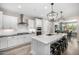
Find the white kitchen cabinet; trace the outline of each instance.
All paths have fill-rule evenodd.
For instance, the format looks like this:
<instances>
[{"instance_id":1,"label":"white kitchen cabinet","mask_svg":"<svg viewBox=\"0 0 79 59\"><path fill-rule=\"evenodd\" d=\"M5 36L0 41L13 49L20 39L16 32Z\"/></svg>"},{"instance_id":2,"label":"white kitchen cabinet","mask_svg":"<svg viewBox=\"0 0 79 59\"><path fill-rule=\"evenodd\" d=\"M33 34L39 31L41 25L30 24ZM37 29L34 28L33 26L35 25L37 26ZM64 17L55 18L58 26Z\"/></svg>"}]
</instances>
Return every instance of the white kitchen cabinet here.
<instances>
[{"instance_id":1,"label":"white kitchen cabinet","mask_svg":"<svg viewBox=\"0 0 79 59\"><path fill-rule=\"evenodd\" d=\"M4 28L6 29L7 28L12 29L10 28L16 29L17 27L17 17L5 15L3 15L3 20Z\"/></svg>"},{"instance_id":2,"label":"white kitchen cabinet","mask_svg":"<svg viewBox=\"0 0 79 59\"><path fill-rule=\"evenodd\" d=\"M1 29L3 24L2 23L3 12L1 10L0 13L0 29Z\"/></svg>"},{"instance_id":3,"label":"white kitchen cabinet","mask_svg":"<svg viewBox=\"0 0 79 59\"><path fill-rule=\"evenodd\" d=\"M18 35L20 36L16 36L16 37L18 41L18 45L24 44L23 35Z\"/></svg>"},{"instance_id":4,"label":"white kitchen cabinet","mask_svg":"<svg viewBox=\"0 0 79 59\"><path fill-rule=\"evenodd\" d=\"M44 34L48 34L48 23L49 21L44 19L43 22L43 32Z\"/></svg>"},{"instance_id":5,"label":"white kitchen cabinet","mask_svg":"<svg viewBox=\"0 0 79 59\"><path fill-rule=\"evenodd\" d=\"M8 39L8 47L15 47L19 44L18 41L17 36L13 36L11 37L7 37Z\"/></svg>"},{"instance_id":6,"label":"white kitchen cabinet","mask_svg":"<svg viewBox=\"0 0 79 59\"><path fill-rule=\"evenodd\" d=\"M32 39L31 36L31 34L27 34L25 35L21 35L17 36L18 41L21 45L22 44L30 43Z\"/></svg>"},{"instance_id":7,"label":"white kitchen cabinet","mask_svg":"<svg viewBox=\"0 0 79 59\"><path fill-rule=\"evenodd\" d=\"M8 47L8 40L5 36L4 38L0 38L0 49L3 49Z\"/></svg>"},{"instance_id":8,"label":"white kitchen cabinet","mask_svg":"<svg viewBox=\"0 0 79 59\"><path fill-rule=\"evenodd\" d=\"M42 27L43 25L43 20L41 19L35 19L36 23L36 27Z\"/></svg>"},{"instance_id":9,"label":"white kitchen cabinet","mask_svg":"<svg viewBox=\"0 0 79 59\"><path fill-rule=\"evenodd\" d=\"M13 28L16 29L17 27L17 17L5 15L4 16L2 11L0 11L0 29L5 28L6 29L7 28L11 29L9 28Z\"/></svg>"},{"instance_id":10,"label":"white kitchen cabinet","mask_svg":"<svg viewBox=\"0 0 79 59\"><path fill-rule=\"evenodd\" d=\"M5 37L8 38L8 47L10 48L11 47L15 47L22 44L30 43L32 38L30 38L32 37L28 34L24 35L21 35L9 37Z\"/></svg>"},{"instance_id":11,"label":"white kitchen cabinet","mask_svg":"<svg viewBox=\"0 0 79 59\"><path fill-rule=\"evenodd\" d=\"M26 35L24 35L23 39L24 37L24 42L26 43L30 43L32 39L30 34Z\"/></svg>"},{"instance_id":12,"label":"white kitchen cabinet","mask_svg":"<svg viewBox=\"0 0 79 59\"><path fill-rule=\"evenodd\" d=\"M33 34L26 34L24 35L19 35L15 36L7 37L0 38L0 49L2 49L7 48L5 49L13 48L20 45L24 44L31 43L32 37L31 39L32 35Z\"/></svg>"},{"instance_id":13,"label":"white kitchen cabinet","mask_svg":"<svg viewBox=\"0 0 79 59\"><path fill-rule=\"evenodd\" d=\"M29 19L28 22L28 28L30 29L34 29L35 27L35 20Z\"/></svg>"}]
</instances>

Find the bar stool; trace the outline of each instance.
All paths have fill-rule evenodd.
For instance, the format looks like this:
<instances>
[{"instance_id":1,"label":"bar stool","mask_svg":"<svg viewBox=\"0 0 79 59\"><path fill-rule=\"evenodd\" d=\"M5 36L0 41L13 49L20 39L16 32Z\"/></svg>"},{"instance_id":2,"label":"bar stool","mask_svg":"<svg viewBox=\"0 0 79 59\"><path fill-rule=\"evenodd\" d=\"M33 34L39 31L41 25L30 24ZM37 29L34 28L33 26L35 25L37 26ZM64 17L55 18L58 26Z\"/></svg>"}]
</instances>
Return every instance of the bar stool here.
<instances>
[{"instance_id":1,"label":"bar stool","mask_svg":"<svg viewBox=\"0 0 79 59\"><path fill-rule=\"evenodd\" d=\"M60 49L59 50L61 55L62 53L63 48L64 50L63 41L61 38L58 42L60 43L60 48L59 46Z\"/></svg>"},{"instance_id":2,"label":"bar stool","mask_svg":"<svg viewBox=\"0 0 79 59\"><path fill-rule=\"evenodd\" d=\"M68 44L67 46L67 40L64 36L62 39L63 41L63 48L62 52L64 52L67 48Z\"/></svg>"},{"instance_id":3,"label":"bar stool","mask_svg":"<svg viewBox=\"0 0 79 59\"><path fill-rule=\"evenodd\" d=\"M59 42L57 42L51 45L51 53L55 55L60 55L59 48L59 44L60 46Z\"/></svg>"}]
</instances>

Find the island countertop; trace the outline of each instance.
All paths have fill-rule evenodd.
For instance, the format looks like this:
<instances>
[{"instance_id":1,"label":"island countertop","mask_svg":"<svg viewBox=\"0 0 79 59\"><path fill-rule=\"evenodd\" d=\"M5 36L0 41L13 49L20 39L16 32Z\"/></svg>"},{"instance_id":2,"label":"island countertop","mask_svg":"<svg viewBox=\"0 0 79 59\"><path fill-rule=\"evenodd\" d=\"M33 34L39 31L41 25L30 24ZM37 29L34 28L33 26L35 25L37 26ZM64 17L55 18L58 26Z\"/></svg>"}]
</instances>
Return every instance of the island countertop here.
<instances>
[{"instance_id":1,"label":"island countertop","mask_svg":"<svg viewBox=\"0 0 79 59\"><path fill-rule=\"evenodd\" d=\"M56 34L49 36L45 35L41 35L32 37L33 40L36 40L41 42L45 44L48 44L53 43L61 39L62 37L68 35L64 33L58 33L60 34Z\"/></svg>"}]
</instances>

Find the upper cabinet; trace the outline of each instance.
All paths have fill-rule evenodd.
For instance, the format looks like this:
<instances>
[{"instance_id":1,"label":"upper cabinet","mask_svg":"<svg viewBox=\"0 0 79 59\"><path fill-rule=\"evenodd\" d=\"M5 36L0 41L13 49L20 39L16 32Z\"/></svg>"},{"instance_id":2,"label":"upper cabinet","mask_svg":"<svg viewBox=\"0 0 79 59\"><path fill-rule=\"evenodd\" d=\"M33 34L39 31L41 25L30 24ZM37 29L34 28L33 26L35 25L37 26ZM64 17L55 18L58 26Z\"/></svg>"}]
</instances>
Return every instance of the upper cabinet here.
<instances>
[{"instance_id":1,"label":"upper cabinet","mask_svg":"<svg viewBox=\"0 0 79 59\"><path fill-rule=\"evenodd\" d=\"M17 27L17 17L13 16L4 15L2 11L0 11L0 29L16 29Z\"/></svg>"},{"instance_id":2,"label":"upper cabinet","mask_svg":"<svg viewBox=\"0 0 79 59\"><path fill-rule=\"evenodd\" d=\"M28 20L28 28L31 29L35 29L35 20L29 19Z\"/></svg>"},{"instance_id":3,"label":"upper cabinet","mask_svg":"<svg viewBox=\"0 0 79 59\"><path fill-rule=\"evenodd\" d=\"M16 29L17 27L17 17L5 15L3 15L3 25L5 26L2 26L6 29Z\"/></svg>"},{"instance_id":4,"label":"upper cabinet","mask_svg":"<svg viewBox=\"0 0 79 59\"><path fill-rule=\"evenodd\" d=\"M2 21L3 13L4 12L0 11L0 30L2 27Z\"/></svg>"},{"instance_id":5,"label":"upper cabinet","mask_svg":"<svg viewBox=\"0 0 79 59\"><path fill-rule=\"evenodd\" d=\"M43 20L41 19L36 18L35 20L36 22L36 27L42 27L43 25Z\"/></svg>"}]
</instances>

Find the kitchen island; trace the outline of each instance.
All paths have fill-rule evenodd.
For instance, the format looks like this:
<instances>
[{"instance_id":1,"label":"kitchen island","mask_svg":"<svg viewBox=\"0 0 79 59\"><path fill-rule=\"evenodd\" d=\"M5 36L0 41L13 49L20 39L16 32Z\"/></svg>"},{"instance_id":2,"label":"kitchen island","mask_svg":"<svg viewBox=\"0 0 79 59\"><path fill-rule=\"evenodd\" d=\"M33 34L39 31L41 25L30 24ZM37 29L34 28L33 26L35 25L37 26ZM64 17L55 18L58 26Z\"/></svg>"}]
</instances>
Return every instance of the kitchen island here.
<instances>
[{"instance_id":1,"label":"kitchen island","mask_svg":"<svg viewBox=\"0 0 79 59\"><path fill-rule=\"evenodd\" d=\"M54 35L48 36L48 35L39 35L39 36L34 36L34 37L32 37L32 53L33 55L51 55L51 51L53 50L51 49L51 45L53 45L55 43L60 41L64 43L64 40L63 41L61 41L64 36L66 38L66 34L60 33L59 34L53 34ZM60 46L61 46L61 45L59 45L59 43L58 44L57 46L59 45L59 48L61 48ZM67 45L67 41L65 41ZM54 48L57 47L55 46ZM64 46L65 48L67 48ZM63 45L63 44L62 45ZM64 48L63 48L64 49ZM52 54L53 54L53 53Z\"/></svg>"}]
</instances>

